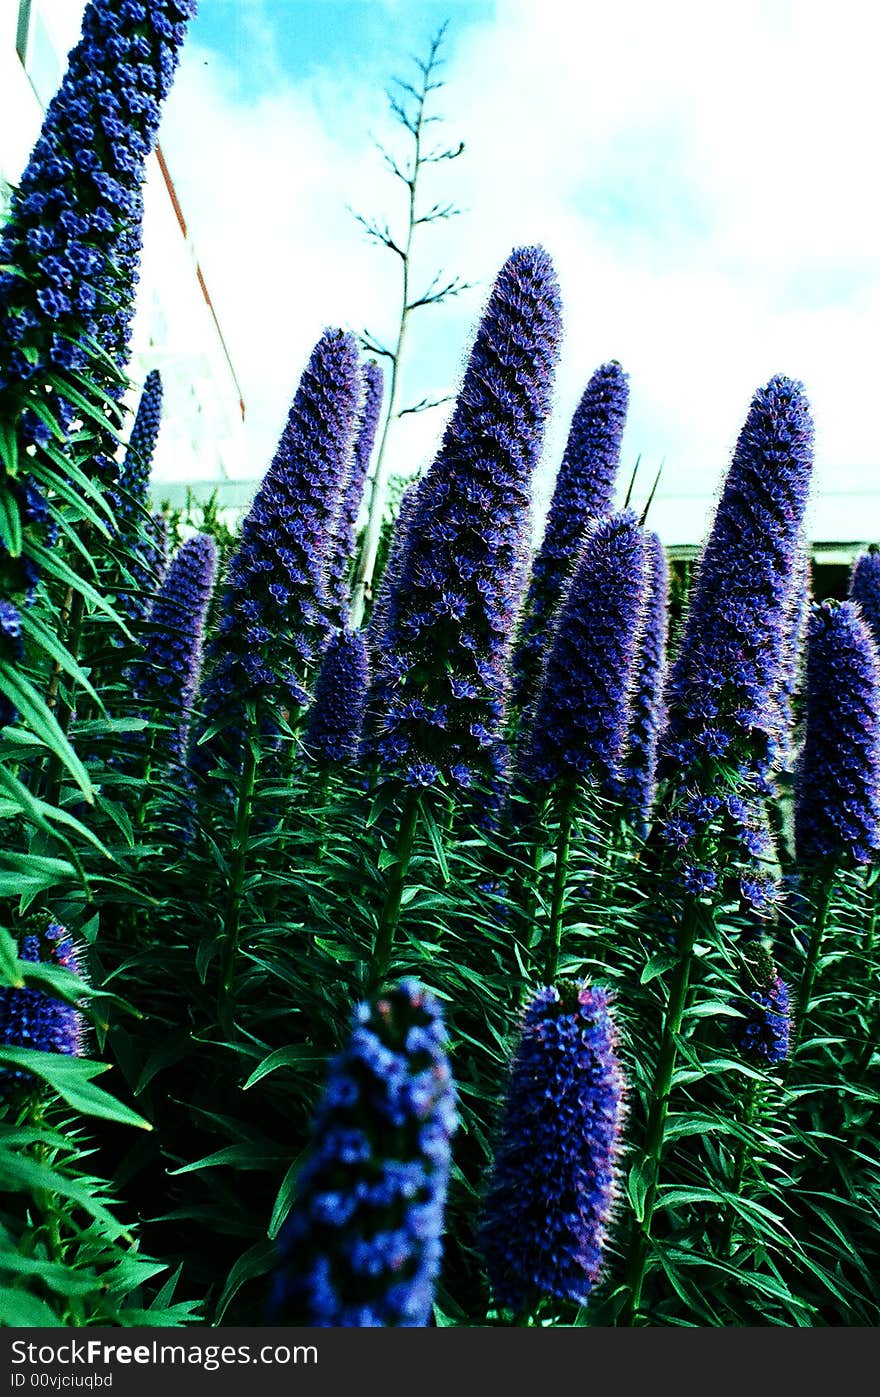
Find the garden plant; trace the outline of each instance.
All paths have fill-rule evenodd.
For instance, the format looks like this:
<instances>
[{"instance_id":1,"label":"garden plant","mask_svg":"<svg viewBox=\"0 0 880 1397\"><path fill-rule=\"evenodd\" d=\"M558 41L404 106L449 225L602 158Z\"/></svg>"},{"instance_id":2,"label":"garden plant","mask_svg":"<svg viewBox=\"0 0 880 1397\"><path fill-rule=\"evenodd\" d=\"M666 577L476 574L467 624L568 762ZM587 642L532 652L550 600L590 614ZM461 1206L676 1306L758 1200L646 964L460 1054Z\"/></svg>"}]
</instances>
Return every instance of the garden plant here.
<instances>
[{"instance_id":1,"label":"garden plant","mask_svg":"<svg viewBox=\"0 0 880 1397\"><path fill-rule=\"evenodd\" d=\"M619 362L586 367L541 543L533 548L532 498L562 345L566 300L544 247L515 247L488 292L434 460L416 463L385 547L363 525L384 377L347 329L327 327L300 372L278 448L235 535L207 508L198 528L150 512L149 469L162 418L162 379L149 373L133 421L125 407L146 163L194 5L191 0L94 0L0 234L0 1318L3 1325L872 1326L880 1320L880 902L880 554L857 558L849 599L812 600L806 527L814 433L804 386L780 374L755 388L678 624L669 626L669 557L648 519L614 505L630 382Z\"/></svg>"}]
</instances>

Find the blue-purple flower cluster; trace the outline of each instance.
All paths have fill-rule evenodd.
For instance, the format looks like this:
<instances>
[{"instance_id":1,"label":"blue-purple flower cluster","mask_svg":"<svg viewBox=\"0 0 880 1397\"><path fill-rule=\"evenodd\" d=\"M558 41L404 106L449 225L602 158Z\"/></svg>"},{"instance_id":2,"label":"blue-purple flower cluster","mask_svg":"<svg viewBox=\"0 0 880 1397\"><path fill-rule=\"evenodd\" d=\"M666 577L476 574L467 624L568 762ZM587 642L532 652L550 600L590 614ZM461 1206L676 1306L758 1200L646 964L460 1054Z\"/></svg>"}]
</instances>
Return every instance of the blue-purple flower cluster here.
<instances>
[{"instance_id":1,"label":"blue-purple flower cluster","mask_svg":"<svg viewBox=\"0 0 880 1397\"><path fill-rule=\"evenodd\" d=\"M0 395L19 389L46 372L82 371L87 361L87 342L94 339L123 366L126 361L132 309L132 291L138 273L144 168L157 132L161 105L170 88L187 22L195 12L194 0L91 0L84 14L81 40L70 53L66 74L47 111L40 136L13 198L9 220L0 239L0 264L15 270L0 271ZM45 440L46 428L31 414L25 424L26 440Z\"/></svg>"},{"instance_id":2,"label":"blue-purple flower cluster","mask_svg":"<svg viewBox=\"0 0 880 1397\"><path fill-rule=\"evenodd\" d=\"M270 1307L270 1322L325 1327L423 1327L429 1323L440 1260L444 1210L451 1156L450 1139L457 1125L456 1095L445 1050L445 1034L439 1006L432 993L408 978L356 1011L350 1042L331 1064L327 1086L316 1116L311 1149L299 1178L297 1199L280 1238L280 1255Z\"/></svg>"},{"instance_id":3,"label":"blue-purple flower cluster","mask_svg":"<svg viewBox=\"0 0 880 1397\"><path fill-rule=\"evenodd\" d=\"M562 981L558 987L540 988L527 1007L507 1095L491 1179L485 1200L479 1242L498 1305L520 1311L530 1308L544 1295L585 1303L599 1276L616 1192L616 1165L621 1145L624 1087L607 991L601 987Z\"/></svg>"},{"instance_id":4,"label":"blue-purple flower cluster","mask_svg":"<svg viewBox=\"0 0 880 1397\"><path fill-rule=\"evenodd\" d=\"M193 756L199 770L207 770L220 758L233 768L239 767L246 706L255 707L260 727L269 735L276 724L273 707L295 717L308 702L307 688L329 633L327 582L328 559L349 473L361 395L361 375L356 342L350 334L327 329L315 347L298 387L276 454L243 523L238 547L230 562L220 603L218 628L206 650L206 674L201 691L204 726L223 725L222 731L193 750Z\"/></svg>"},{"instance_id":5,"label":"blue-purple flower cluster","mask_svg":"<svg viewBox=\"0 0 880 1397\"><path fill-rule=\"evenodd\" d=\"M548 515L543 540L534 560L517 645L514 654L514 701L522 708L534 698L540 678L543 656L549 641L553 621L578 561L590 522L610 515L629 399L628 378L616 360L599 367L588 383L573 418Z\"/></svg>"},{"instance_id":6,"label":"blue-purple flower cluster","mask_svg":"<svg viewBox=\"0 0 880 1397\"><path fill-rule=\"evenodd\" d=\"M375 362L369 361L363 368L364 398L360 427L355 442L350 477L346 488L327 566L327 592L334 622L343 628L347 623L349 602L349 572L355 549L357 520L361 505L382 406L383 384L382 371Z\"/></svg>"},{"instance_id":7,"label":"blue-purple flower cluster","mask_svg":"<svg viewBox=\"0 0 880 1397\"><path fill-rule=\"evenodd\" d=\"M472 349L460 393L438 454L418 488L394 591L386 604L376 664L377 753L383 770L410 785L467 787L484 779L492 783L506 765L502 744L511 647L523 585L529 521L529 488L547 417L560 335L560 296L552 264L542 248L516 249L498 275Z\"/></svg>"},{"instance_id":8,"label":"blue-purple flower cluster","mask_svg":"<svg viewBox=\"0 0 880 1397\"><path fill-rule=\"evenodd\" d=\"M648 574L645 604L630 703L630 717L622 777L622 798L633 826L643 838L647 835L655 793L658 745L665 718L663 690L666 673L666 658L668 631L668 592L669 572L665 551L657 533L649 532L645 537Z\"/></svg>"},{"instance_id":9,"label":"blue-purple flower cluster","mask_svg":"<svg viewBox=\"0 0 880 1397\"><path fill-rule=\"evenodd\" d=\"M735 1046L745 1059L758 1066L776 1066L788 1057L792 1024L788 987L779 975L769 951L758 942L749 947L741 984L743 998L736 1005L744 1017L733 1022L731 1034Z\"/></svg>"},{"instance_id":10,"label":"blue-purple flower cluster","mask_svg":"<svg viewBox=\"0 0 880 1397\"><path fill-rule=\"evenodd\" d=\"M636 658L644 589L645 543L636 515L628 510L592 525L576 570L557 619L534 707L527 717L518 769L526 782L544 786L557 782L586 781L609 796L616 793L621 761L629 724L629 699Z\"/></svg>"},{"instance_id":11,"label":"blue-purple flower cluster","mask_svg":"<svg viewBox=\"0 0 880 1397\"><path fill-rule=\"evenodd\" d=\"M314 691L305 740L305 749L311 759L323 765L353 762L358 753L364 721L369 669L366 645L361 631L341 630L334 635L325 652Z\"/></svg>"},{"instance_id":12,"label":"blue-purple flower cluster","mask_svg":"<svg viewBox=\"0 0 880 1397\"><path fill-rule=\"evenodd\" d=\"M804 741L796 769L795 806L795 849L798 862L806 869L819 864L866 864L875 860L880 849L880 669L875 644L855 602L813 604L808 623Z\"/></svg>"},{"instance_id":13,"label":"blue-purple flower cluster","mask_svg":"<svg viewBox=\"0 0 880 1397\"><path fill-rule=\"evenodd\" d=\"M668 723L661 744L659 775L665 777L663 839L685 871L711 866L735 870L740 895L746 903L760 910L775 893L765 865L772 852L762 801L781 742L781 709L777 700L785 662L785 631L812 469L813 427L802 385L778 375L756 393L737 445L694 585L681 647L667 686Z\"/></svg>"},{"instance_id":14,"label":"blue-purple flower cluster","mask_svg":"<svg viewBox=\"0 0 880 1397\"><path fill-rule=\"evenodd\" d=\"M216 576L217 552L214 538L205 534L197 534L179 548L150 612L143 657L132 666L129 672L134 706L146 717L151 718L151 759L155 764L180 768L185 767L192 708L199 682L205 620Z\"/></svg>"},{"instance_id":15,"label":"blue-purple flower cluster","mask_svg":"<svg viewBox=\"0 0 880 1397\"><path fill-rule=\"evenodd\" d=\"M84 1022L82 1013L75 1006L56 998L39 988L26 987L0 987L0 1046L79 1056L83 1048ZM19 950L19 960L33 964L44 962L61 968L81 977L83 972L77 947L66 929L55 921L44 921L23 936ZM0 1097L24 1082L35 1087L38 1081L22 1069L3 1067L0 1071Z\"/></svg>"},{"instance_id":16,"label":"blue-purple flower cluster","mask_svg":"<svg viewBox=\"0 0 880 1397\"><path fill-rule=\"evenodd\" d=\"M861 614L868 626L875 644L880 648L880 547L873 543L866 551L858 556L854 564L850 584L850 598L859 605Z\"/></svg>"},{"instance_id":17,"label":"blue-purple flower cluster","mask_svg":"<svg viewBox=\"0 0 880 1397\"><path fill-rule=\"evenodd\" d=\"M124 589L115 601L123 613L134 621L145 617L164 574L166 562L160 517L147 516L150 473L161 421L163 392L161 375L153 369L146 378L117 484L108 497L113 508L118 542L126 551L126 565L132 589Z\"/></svg>"},{"instance_id":18,"label":"blue-purple flower cluster","mask_svg":"<svg viewBox=\"0 0 880 1397\"><path fill-rule=\"evenodd\" d=\"M118 402L126 384L120 370L127 360L134 287L138 274L145 161L155 140L161 104L168 93L188 20L194 12L193 0L91 0L85 11L81 39L69 56L67 72L47 111L40 136L12 199L10 216L0 235L0 417L16 425L19 466L17 474L5 451L0 462L0 480L21 520L25 548L17 550L0 526L0 596L9 608L32 602L39 574L30 545L52 543L55 529L43 493L20 459L27 447L48 448L53 431L46 416L64 433L76 417L75 394L84 392L103 424L85 420L94 440L87 454L78 448L78 470L108 485L118 470L112 454L118 413L85 383L83 372L113 402ZM15 713L4 701L0 721L9 722ZM48 456L41 464L58 473Z\"/></svg>"}]
</instances>

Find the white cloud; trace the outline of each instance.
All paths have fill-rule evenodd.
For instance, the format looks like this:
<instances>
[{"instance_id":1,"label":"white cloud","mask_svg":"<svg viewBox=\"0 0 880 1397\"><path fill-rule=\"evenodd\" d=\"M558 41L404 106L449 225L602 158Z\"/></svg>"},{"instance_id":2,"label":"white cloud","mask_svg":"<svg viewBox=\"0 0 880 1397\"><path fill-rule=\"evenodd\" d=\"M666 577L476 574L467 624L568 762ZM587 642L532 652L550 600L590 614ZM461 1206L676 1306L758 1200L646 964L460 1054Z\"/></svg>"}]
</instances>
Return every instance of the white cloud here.
<instances>
[{"instance_id":1,"label":"white cloud","mask_svg":"<svg viewBox=\"0 0 880 1397\"><path fill-rule=\"evenodd\" d=\"M698 535L753 389L777 369L805 379L817 421L818 484L829 492L841 487L841 467L852 468L846 485L872 494L857 506L853 535L880 535L878 423L874 406L875 355L880 325L880 186L875 178L875 56L880 46L880 12L858 0L844 0L833 9L809 0L742 0L735 6L706 5L698 0L610 5L499 0L492 22L451 29L444 108L449 134L467 138L466 156L437 173L437 186L469 208L467 215L426 236L427 259L441 244L444 265L482 282L482 288L415 323L417 395L453 387L481 297L511 245L541 240L553 255L563 288L567 329L546 465L556 465L576 398L596 364L617 356L632 375L632 407L625 446L628 462L641 452L649 469L665 456L667 465L657 519L670 536ZM321 71L300 84L282 83L271 39L272 0L264 0L247 40L265 48L266 93L245 104L231 63L193 48L186 52L163 128L163 140L249 402L253 474L265 467L308 350L325 323L391 324L396 287L394 261L366 245L344 206L384 210L396 192L381 179L368 131L384 126L382 93L352 73ZM443 413L404 421L394 463L414 467L435 443ZM389 33L389 72L401 60ZM834 510L834 532L846 528L846 515ZM823 537L821 504L813 528Z\"/></svg>"}]
</instances>

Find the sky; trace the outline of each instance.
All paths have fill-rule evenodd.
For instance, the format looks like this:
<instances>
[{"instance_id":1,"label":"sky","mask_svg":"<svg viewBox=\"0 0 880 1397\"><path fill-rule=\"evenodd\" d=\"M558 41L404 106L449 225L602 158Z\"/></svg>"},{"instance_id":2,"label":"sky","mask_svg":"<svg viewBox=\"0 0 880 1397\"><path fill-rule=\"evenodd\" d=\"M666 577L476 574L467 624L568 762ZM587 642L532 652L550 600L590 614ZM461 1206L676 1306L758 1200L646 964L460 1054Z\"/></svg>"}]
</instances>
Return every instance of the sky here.
<instances>
[{"instance_id":1,"label":"sky","mask_svg":"<svg viewBox=\"0 0 880 1397\"><path fill-rule=\"evenodd\" d=\"M537 494L538 516L546 503L574 408L595 366L617 357L631 377L623 476L642 458L637 500L662 462L663 476L651 517L670 542L698 541L754 390L777 371L802 379L814 410L817 448L813 537L866 541L880 534L880 430L876 363L880 341L880 181L877 177L876 53L880 50L880 9L866 0L743 0L725 4L700 1L439 0L201 0L159 134L244 391L247 408L247 475L258 476L268 463L311 346L327 324L390 336L400 295L397 259L368 243L351 210L402 225L402 189L384 169L375 141L400 151L402 133L388 113L386 89L392 76L414 77L413 61L446 18L444 88L436 94L437 138L466 146L461 158L428 171L424 198L459 204L461 216L423 230L415 265L417 281L440 269L473 283L459 298L414 316L403 388L408 401L454 393L493 277L513 246L540 242L552 256L562 287L565 335ZM405 418L393 441L392 466L409 473L431 459L449 406Z\"/></svg>"}]
</instances>

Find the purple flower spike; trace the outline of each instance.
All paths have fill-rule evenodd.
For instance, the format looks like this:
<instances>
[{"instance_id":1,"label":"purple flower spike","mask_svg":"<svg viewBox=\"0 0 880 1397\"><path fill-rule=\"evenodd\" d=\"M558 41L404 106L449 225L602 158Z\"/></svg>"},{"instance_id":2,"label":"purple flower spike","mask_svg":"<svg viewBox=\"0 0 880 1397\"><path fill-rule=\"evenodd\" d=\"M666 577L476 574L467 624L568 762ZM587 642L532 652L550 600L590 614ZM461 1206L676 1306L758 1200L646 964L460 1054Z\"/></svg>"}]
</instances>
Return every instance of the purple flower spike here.
<instances>
[{"instance_id":1,"label":"purple flower spike","mask_svg":"<svg viewBox=\"0 0 880 1397\"><path fill-rule=\"evenodd\" d=\"M323 1327L424 1327L430 1322L434 1286L441 1260L441 1238L451 1153L449 1141L457 1126L456 1095L445 1051L445 1035L439 1005L432 994L411 978L357 1009L349 1045L331 1063L326 1089L317 1113L310 1154L300 1176L297 1201L280 1238L280 1259L271 1302L271 1323Z\"/></svg>"},{"instance_id":2,"label":"purple flower spike","mask_svg":"<svg viewBox=\"0 0 880 1397\"><path fill-rule=\"evenodd\" d=\"M83 369L85 337L96 339L122 366L127 360L133 289L139 269L144 164L155 140L162 104L170 88L187 22L196 10L191 0L146 0L138 7L121 0L91 0L84 13L81 39L69 55L67 71L45 115L42 130L13 199L8 221L0 238L0 262L21 270L23 276L0 271L0 394L23 387L37 373ZM37 440L40 424L30 424Z\"/></svg>"},{"instance_id":3,"label":"purple flower spike","mask_svg":"<svg viewBox=\"0 0 880 1397\"><path fill-rule=\"evenodd\" d=\"M644 538L635 514L628 510L593 525L556 624L536 700L524 733L520 770L526 782L544 786L558 781L593 780L608 794L615 793L630 718L629 697L634 674L643 601L645 564Z\"/></svg>"},{"instance_id":4,"label":"purple flower spike","mask_svg":"<svg viewBox=\"0 0 880 1397\"><path fill-rule=\"evenodd\" d=\"M622 780L622 795L633 825L643 837L647 835L654 798L658 743L665 720L663 689L666 673L666 657L668 626L668 564L662 543L655 533L645 535L649 576L630 707L630 718Z\"/></svg>"},{"instance_id":5,"label":"purple flower spike","mask_svg":"<svg viewBox=\"0 0 880 1397\"><path fill-rule=\"evenodd\" d=\"M813 426L802 385L778 375L756 393L737 445L695 581L681 647L667 684L668 725L661 742L659 776L665 780L661 834L669 851L686 866L714 858L721 874L732 862L747 866L740 883L740 895L757 910L774 896L774 885L761 865L770 859L773 847L765 827L763 800L782 741L779 695L786 659L786 629L812 469Z\"/></svg>"},{"instance_id":6,"label":"purple flower spike","mask_svg":"<svg viewBox=\"0 0 880 1397\"><path fill-rule=\"evenodd\" d=\"M145 509L147 507L151 467L161 421L163 394L162 380L158 370L152 370L146 377L119 478L119 490L123 491Z\"/></svg>"},{"instance_id":7,"label":"purple flower spike","mask_svg":"<svg viewBox=\"0 0 880 1397\"><path fill-rule=\"evenodd\" d=\"M875 643L880 650L880 547L873 543L865 553L858 555L853 568L850 587L850 598L858 603L862 616L869 628Z\"/></svg>"},{"instance_id":8,"label":"purple flower spike","mask_svg":"<svg viewBox=\"0 0 880 1397\"><path fill-rule=\"evenodd\" d=\"M83 1049L84 1025L83 1015L75 1006L54 997L39 988L1 988L0 993L0 1042L2 1046L79 1056ZM31 931L22 938L18 959L33 964L44 962L83 976L78 949L66 929L58 923L43 920L37 930ZM0 1099L23 1082L30 1086L38 1087L42 1084L30 1074L16 1068L0 1068Z\"/></svg>"},{"instance_id":9,"label":"purple flower spike","mask_svg":"<svg viewBox=\"0 0 880 1397\"><path fill-rule=\"evenodd\" d=\"M868 864L875 859L880 848L880 672L875 644L855 602L814 604L809 617L806 680L806 728L804 742L796 771L795 810L795 846L798 863L808 868L817 864Z\"/></svg>"},{"instance_id":10,"label":"purple flower spike","mask_svg":"<svg viewBox=\"0 0 880 1397\"><path fill-rule=\"evenodd\" d=\"M46 112L40 136L12 199L8 218L0 234L0 418L15 428L20 473L14 480L0 463L0 481L17 504L25 542L51 547L56 527L36 481L25 474L32 449L39 461L53 434L43 415L49 410L64 435L77 418L76 396L84 392L102 420L87 422L99 440L78 464L81 471L107 486L118 473L112 453L124 380L139 263L145 163L155 141L161 106L171 85L179 50L195 8L191 0L148 0L136 7L124 0L91 0L84 12L81 39L69 55L67 71ZM0 527L0 598L14 605L32 602L40 574L27 549L14 549ZM15 716L11 706L0 702L0 727ZM40 462L57 472L57 458Z\"/></svg>"},{"instance_id":11,"label":"purple flower spike","mask_svg":"<svg viewBox=\"0 0 880 1397\"><path fill-rule=\"evenodd\" d=\"M349 471L361 393L361 375L355 338L338 330L327 330L315 346L299 385L276 454L243 523L239 545L230 562L221 599L218 629L206 652L206 674L201 691L204 724L226 723L226 728L193 750L193 759L205 772L223 758L234 768L240 765L245 706L250 703L260 708L260 724L268 733L273 725L272 706L295 715L308 703L306 689L330 631L326 568Z\"/></svg>"},{"instance_id":12,"label":"purple flower spike","mask_svg":"<svg viewBox=\"0 0 880 1397\"><path fill-rule=\"evenodd\" d=\"M334 636L325 653L320 673L316 683L305 742L306 751L313 760L325 764L347 763L357 756L363 724L368 680L368 660L365 642L360 631L342 630Z\"/></svg>"},{"instance_id":13,"label":"purple flower spike","mask_svg":"<svg viewBox=\"0 0 880 1397\"><path fill-rule=\"evenodd\" d=\"M734 1044L745 1059L758 1066L777 1066L788 1057L792 1024L788 987L778 974L771 955L765 947L756 942L749 946L741 983L744 999L735 1003L745 1018L734 1020L730 1031Z\"/></svg>"},{"instance_id":14,"label":"purple flower spike","mask_svg":"<svg viewBox=\"0 0 880 1397\"><path fill-rule=\"evenodd\" d=\"M152 730L152 760L156 765L185 766L192 707L197 689L201 667L204 624L216 576L217 556L214 538L198 533L178 550L148 618L150 623L145 642L145 655L128 671L136 707L147 717L169 725L168 729L154 726Z\"/></svg>"},{"instance_id":15,"label":"purple flower spike","mask_svg":"<svg viewBox=\"0 0 880 1397\"><path fill-rule=\"evenodd\" d=\"M518 643L514 655L514 700L521 708L533 699L540 679L542 657L548 644L554 618L578 560L590 522L610 515L629 398L628 378L618 362L613 361L600 367L592 376L575 413L548 514L543 541L534 560Z\"/></svg>"},{"instance_id":16,"label":"purple flower spike","mask_svg":"<svg viewBox=\"0 0 880 1397\"><path fill-rule=\"evenodd\" d=\"M349 592L349 570L356 544L356 526L381 411L383 390L383 374L378 365L371 361L364 366L363 375L365 391L361 423L355 442L350 479L346 488L327 569L328 578L327 591L334 619L341 626L348 618Z\"/></svg>"},{"instance_id":17,"label":"purple flower spike","mask_svg":"<svg viewBox=\"0 0 880 1397\"><path fill-rule=\"evenodd\" d=\"M502 742L511 646L522 592L531 478L540 451L560 336L560 297L550 258L540 247L515 250L499 273L478 331L458 399L435 461L417 488L417 506L409 525L400 571L386 605L374 690L378 720L377 752L384 771L408 784L468 786L487 777L490 783L504 764Z\"/></svg>"},{"instance_id":18,"label":"purple flower spike","mask_svg":"<svg viewBox=\"0 0 880 1397\"><path fill-rule=\"evenodd\" d=\"M540 988L525 1011L522 1034L513 1065L492 1175L485 1201L479 1242L498 1305L519 1311L531 1307L544 1295L585 1304L600 1274L608 1226L615 1201L617 1164L621 1145L624 1086L606 989L562 980L559 987Z\"/></svg>"},{"instance_id":19,"label":"purple flower spike","mask_svg":"<svg viewBox=\"0 0 880 1397\"><path fill-rule=\"evenodd\" d=\"M161 422L163 390L160 374L154 369L147 375L117 485L108 495L114 511L117 532L128 551L128 569L135 591L122 591L115 601L119 608L131 620L137 621L146 617L164 573L167 538L164 546L155 519L146 520L152 462Z\"/></svg>"}]
</instances>

